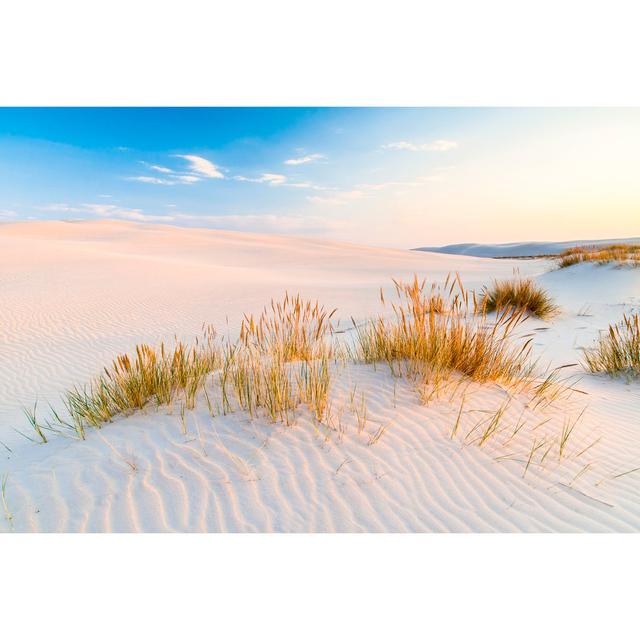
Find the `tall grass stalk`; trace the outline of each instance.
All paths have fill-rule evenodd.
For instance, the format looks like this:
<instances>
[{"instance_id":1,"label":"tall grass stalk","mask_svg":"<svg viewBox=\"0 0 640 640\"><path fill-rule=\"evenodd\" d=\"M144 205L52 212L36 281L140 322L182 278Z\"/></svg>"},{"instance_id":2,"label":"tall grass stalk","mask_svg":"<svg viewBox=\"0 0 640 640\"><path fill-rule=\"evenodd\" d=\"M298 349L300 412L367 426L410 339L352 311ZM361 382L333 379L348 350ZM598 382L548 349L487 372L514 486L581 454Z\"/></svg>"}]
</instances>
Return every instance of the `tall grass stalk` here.
<instances>
[{"instance_id":1,"label":"tall grass stalk","mask_svg":"<svg viewBox=\"0 0 640 640\"><path fill-rule=\"evenodd\" d=\"M592 372L604 372L614 375L622 373L628 373L636 376L640 375L640 314L636 313L629 315L624 315L621 322L609 326L608 331L599 340L596 347L584 351L584 362L587 369Z\"/></svg>"},{"instance_id":2,"label":"tall grass stalk","mask_svg":"<svg viewBox=\"0 0 640 640\"><path fill-rule=\"evenodd\" d=\"M511 343L510 337L526 316L524 310L502 309L492 323L488 322L484 306L476 297L475 293L469 294L457 276L444 284L449 297L445 304L441 293L433 288L427 289L425 281L419 282L416 276L410 284L396 283L397 303L390 304L393 314L391 320L382 316L356 328L356 356L365 363L386 362L390 364L403 363L407 376L426 382L440 379L455 370L476 381L483 382L490 381L515 382L529 377L534 367L529 361L531 339L520 345Z\"/></svg>"}]
</instances>

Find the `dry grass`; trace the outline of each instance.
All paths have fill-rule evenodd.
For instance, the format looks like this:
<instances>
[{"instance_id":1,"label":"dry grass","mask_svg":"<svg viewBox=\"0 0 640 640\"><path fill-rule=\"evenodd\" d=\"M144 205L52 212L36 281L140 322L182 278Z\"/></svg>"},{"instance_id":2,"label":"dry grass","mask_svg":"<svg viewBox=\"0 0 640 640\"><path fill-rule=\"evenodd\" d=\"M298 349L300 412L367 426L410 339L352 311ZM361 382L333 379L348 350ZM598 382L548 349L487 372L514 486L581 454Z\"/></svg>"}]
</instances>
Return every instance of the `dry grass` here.
<instances>
[{"instance_id":1,"label":"dry grass","mask_svg":"<svg viewBox=\"0 0 640 640\"><path fill-rule=\"evenodd\" d=\"M331 332L331 318L337 309L327 312L318 302L304 301L298 295L290 297L288 292L282 302L271 301L270 307L266 307L257 320L251 315L245 316L242 322L240 334L240 343L245 347L256 346L262 354L276 354L286 362L297 360L310 360L315 357L318 346L324 343Z\"/></svg>"},{"instance_id":2,"label":"dry grass","mask_svg":"<svg viewBox=\"0 0 640 640\"><path fill-rule=\"evenodd\" d=\"M530 341L518 345L509 340L514 330L524 319L524 311L508 308L499 312L494 322L488 324L483 305L465 290L457 277L444 283L448 299L445 303L440 293L415 279L411 284L396 283L398 302L391 305L394 314L391 320L380 317L356 329L356 357L365 363L386 362L394 369L394 365L403 365L407 376L422 381L439 381L456 371L478 382L497 381L508 383L522 380L531 374L532 366L529 361Z\"/></svg>"},{"instance_id":3,"label":"dry grass","mask_svg":"<svg viewBox=\"0 0 640 640\"><path fill-rule=\"evenodd\" d=\"M563 252L558 257L558 263L560 268L565 268L581 262L594 262L598 264L604 264L614 262L629 264L633 266L640 266L640 245L636 244L610 244L610 245L574 247Z\"/></svg>"},{"instance_id":4,"label":"dry grass","mask_svg":"<svg viewBox=\"0 0 640 640\"><path fill-rule=\"evenodd\" d=\"M482 302L488 312L499 311L510 308L519 310L542 319L546 319L557 313L558 309L547 292L530 279L515 279L504 281L496 281L491 289L485 289Z\"/></svg>"},{"instance_id":5,"label":"dry grass","mask_svg":"<svg viewBox=\"0 0 640 640\"><path fill-rule=\"evenodd\" d=\"M190 347L178 342L173 348L139 345L133 355L120 355L88 387L71 389L64 397L67 418L53 412L57 428L69 430L77 437L84 438L86 427L99 428L119 415L126 415L150 405L179 405L183 433L187 431L185 411L194 408L198 399L205 399L211 416L238 411L246 412L249 418L262 417L288 425L295 421L297 408L304 404L317 425L332 423L330 400L333 360L344 352L331 342L331 315L318 304L287 295L281 303L273 301L257 320L245 315L237 342L218 341L212 328L205 329L204 336ZM486 315L486 304L465 290L457 275L438 287L418 281L395 283L398 300L390 305L393 314L377 318L356 329L355 344L350 353L360 363L388 362L394 372L415 382L425 402L463 380L504 383L513 389L533 387L530 341L512 339L512 335L526 316L523 309L504 308L489 320ZM366 430L369 419L365 397L353 387L349 402L360 435ZM503 429L501 421L503 411L483 424L476 440L483 446ZM46 436L35 417L35 409L28 414L38 440L45 442ZM538 384L533 398L547 396L555 379ZM462 417L463 399L451 437L455 437ZM381 428L371 436L371 445L379 441L385 430ZM49 421L44 428L53 428Z\"/></svg>"},{"instance_id":6,"label":"dry grass","mask_svg":"<svg viewBox=\"0 0 640 640\"><path fill-rule=\"evenodd\" d=\"M65 394L63 403L70 418L63 420L55 413L57 427L74 430L78 436L84 439L86 426L100 428L103 424L110 421L116 416L144 408L152 400L157 405L169 405L180 395L184 398L187 408L194 408L197 391L203 387L207 374L219 366L220 360L219 348L215 343L215 333L212 328L206 327L202 340L197 340L190 348L179 342L169 350L164 343L158 349L144 344L136 347L135 356L120 355L87 387L76 387Z\"/></svg>"},{"instance_id":7,"label":"dry grass","mask_svg":"<svg viewBox=\"0 0 640 640\"><path fill-rule=\"evenodd\" d=\"M636 313L628 316L624 314L622 322L609 326L607 333L601 336L596 346L584 351L585 367L592 372L604 372L614 375L624 373L640 376L640 314Z\"/></svg>"}]
</instances>

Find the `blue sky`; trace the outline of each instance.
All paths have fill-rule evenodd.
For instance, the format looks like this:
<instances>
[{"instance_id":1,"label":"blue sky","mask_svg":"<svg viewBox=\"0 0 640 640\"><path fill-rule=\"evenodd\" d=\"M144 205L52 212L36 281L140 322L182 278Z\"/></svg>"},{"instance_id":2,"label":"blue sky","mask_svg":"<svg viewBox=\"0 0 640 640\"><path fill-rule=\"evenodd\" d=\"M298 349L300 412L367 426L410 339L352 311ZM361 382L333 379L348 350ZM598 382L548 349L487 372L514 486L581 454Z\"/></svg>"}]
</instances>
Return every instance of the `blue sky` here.
<instances>
[{"instance_id":1,"label":"blue sky","mask_svg":"<svg viewBox=\"0 0 640 640\"><path fill-rule=\"evenodd\" d=\"M257 232L303 235L399 247L472 241L488 242L628 236L640 234L640 182L637 171L640 142L640 109L463 109L99 108L0 108L0 220L109 218Z\"/></svg>"}]
</instances>

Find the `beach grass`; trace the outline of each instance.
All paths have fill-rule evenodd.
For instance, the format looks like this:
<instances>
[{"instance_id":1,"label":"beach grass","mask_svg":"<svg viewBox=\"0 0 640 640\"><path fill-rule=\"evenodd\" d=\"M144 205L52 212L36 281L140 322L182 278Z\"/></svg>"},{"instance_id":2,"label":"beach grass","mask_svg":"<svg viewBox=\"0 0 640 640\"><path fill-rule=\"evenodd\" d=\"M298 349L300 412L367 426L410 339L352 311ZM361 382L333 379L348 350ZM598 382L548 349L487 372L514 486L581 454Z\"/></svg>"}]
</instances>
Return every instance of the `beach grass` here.
<instances>
[{"instance_id":1,"label":"beach grass","mask_svg":"<svg viewBox=\"0 0 640 640\"><path fill-rule=\"evenodd\" d=\"M526 318L525 309L507 306L488 318L485 301L466 289L456 274L437 286L415 277L410 283L394 281L397 299L389 304L381 292L384 313L355 328L346 345L333 341L331 321L334 312L328 312L317 302L286 294L282 302L273 301L258 318L244 316L238 340L219 339L212 327L203 327L203 336L189 346L180 341L170 346L137 345L133 353L120 355L85 387L74 387L63 396L67 415L54 412L55 422L45 422L48 429L72 429L78 438L84 438L86 428L100 428L120 415L129 415L148 406L179 405L183 429L186 435L186 411L194 408L199 400L206 400L210 416L242 411L251 419L265 417L275 423L294 424L298 407L305 405L316 425L333 422L330 398L334 366L350 357L354 363L388 363L395 378L403 377L413 382L424 404L453 386L458 389L463 381L502 384L513 392L529 388L535 401L553 394L558 383L554 376L542 381L537 380L530 355L531 341L513 334ZM354 386L350 398L358 434L364 433L370 418L365 397ZM503 409L484 425L476 440L482 447L502 430ZM456 436L462 415L463 399L451 437ZM387 426L373 434L370 445L379 441ZM27 413L32 425L38 425L34 411Z\"/></svg>"},{"instance_id":2,"label":"beach grass","mask_svg":"<svg viewBox=\"0 0 640 640\"><path fill-rule=\"evenodd\" d=\"M640 314L624 315L621 321L608 327L607 332L602 335L594 347L584 351L584 365L590 372L605 372L611 375L628 374L640 377Z\"/></svg>"},{"instance_id":3,"label":"beach grass","mask_svg":"<svg viewBox=\"0 0 640 640\"><path fill-rule=\"evenodd\" d=\"M512 308L542 319L546 319L554 315L558 310L551 297L545 290L530 279L519 279L495 281L493 286L484 290L482 301L487 312L500 311L505 309Z\"/></svg>"},{"instance_id":4,"label":"beach grass","mask_svg":"<svg viewBox=\"0 0 640 640\"><path fill-rule=\"evenodd\" d=\"M509 383L523 380L531 375L533 369L530 360L530 340L520 344L511 340L513 332L525 318L524 311L509 307L501 310L493 322L488 321L484 307L473 292L469 294L457 276L446 281L444 287L449 297L445 303L440 292L415 279L410 284L396 283L397 301L390 305L393 313L391 320L383 315L356 328L356 345L355 354L358 360L366 363L387 362L393 370L402 369L408 377L425 382L438 382L448 377L451 372L457 372L477 382L498 381Z\"/></svg>"},{"instance_id":5,"label":"beach grass","mask_svg":"<svg viewBox=\"0 0 640 640\"><path fill-rule=\"evenodd\" d=\"M582 246L570 248L559 254L558 259L558 267L565 268L583 262L593 262L599 264L605 264L614 262L636 266L640 266L640 244L629 244L622 243L618 244L614 244L595 246Z\"/></svg>"}]
</instances>

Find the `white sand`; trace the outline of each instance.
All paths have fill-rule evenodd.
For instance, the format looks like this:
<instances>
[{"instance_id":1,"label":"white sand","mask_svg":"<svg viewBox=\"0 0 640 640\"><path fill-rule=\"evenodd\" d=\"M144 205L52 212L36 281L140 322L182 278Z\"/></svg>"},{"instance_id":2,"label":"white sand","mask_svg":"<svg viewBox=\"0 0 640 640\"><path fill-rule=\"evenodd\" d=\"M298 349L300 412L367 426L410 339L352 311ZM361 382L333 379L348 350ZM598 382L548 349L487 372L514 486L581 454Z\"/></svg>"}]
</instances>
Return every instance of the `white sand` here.
<instances>
[{"instance_id":1,"label":"white sand","mask_svg":"<svg viewBox=\"0 0 640 640\"><path fill-rule=\"evenodd\" d=\"M640 384L584 374L577 387L585 392L532 412L521 395L512 399L503 418L504 432L481 448L462 439L488 409L495 411L508 397L497 385L470 385L457 438L449 438L460 404L460 394L424 406L408 383L394 380L384 367L349 366L335 371L331 409L344 428L344 436L314 426L303 408L292 428L239 414L211 419L203 402L186 415L186 437L176 409L147 410L92 431L84 443L56 436L46 445L32 445L13 430L27 428L20 406L55 401L64 387L85 382L115 355L141 342L196 335L204 321L233 334L243 312L255 312L288 289L320 300L328 307L338 306L341 324L379 312L378 287L415 273L440 281L451 271L459 271L466 285L475 288L514 271L537 276L562 307L562 314L549 323L528 319L522 333L534 333L536 354L554 366L578 362L579 348L590 344L600 329L640 303L640 271L583 265L549 273L550 262L497 260L363 247L338 243L104 221L89 223L28 223L0 225L0 442L0 475L7 478L6 497L12 520L0 514L0 530L34 531L640 531L640 472L618 476L640 466ZM533 439L552 438L566 419L574 419L586 408L561 460L523 470ZM350 399L353 388L366 399L368 418L365 431L359 434ZM386 429L379 441L369 446L369 439L383 425ZM508 439L521 415L527 425Z\"/></svg>"}]
</instances>

